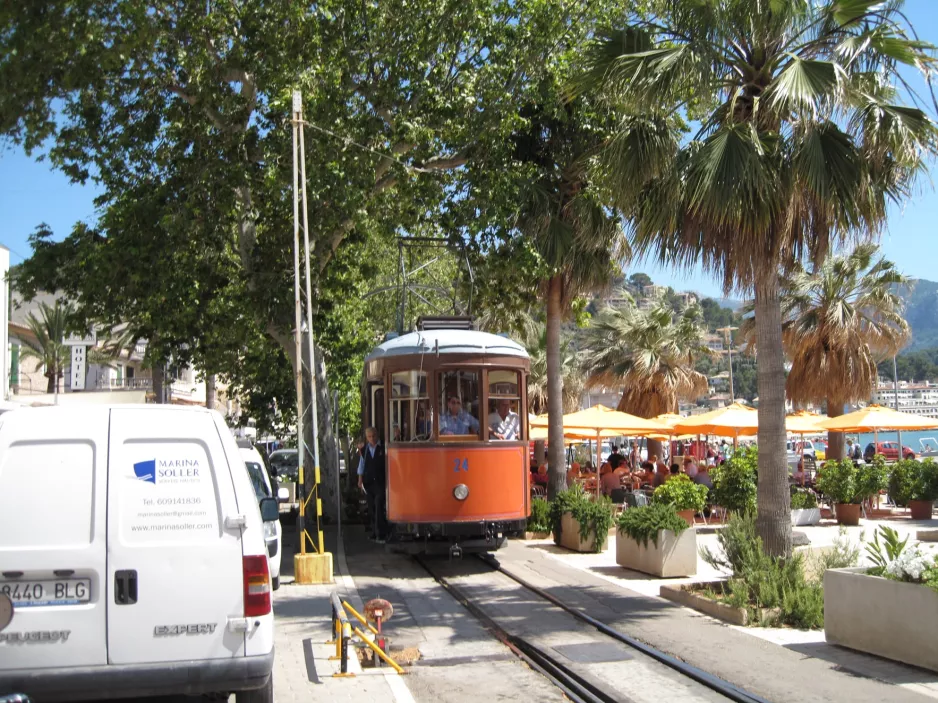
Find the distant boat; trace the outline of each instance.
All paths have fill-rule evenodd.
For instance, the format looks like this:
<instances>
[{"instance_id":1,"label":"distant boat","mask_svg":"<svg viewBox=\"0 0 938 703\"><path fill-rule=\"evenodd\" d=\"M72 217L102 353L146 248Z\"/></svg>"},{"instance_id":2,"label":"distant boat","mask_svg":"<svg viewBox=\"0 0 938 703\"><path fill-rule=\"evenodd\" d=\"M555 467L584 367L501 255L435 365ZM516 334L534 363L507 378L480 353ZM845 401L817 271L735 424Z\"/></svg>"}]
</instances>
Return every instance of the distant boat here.
<instances>
[{"instance_id":1,"label":"distant boat","mask_svg":"<svg viewBox=\"0 0 938 703\"><path fill-rule=\"evenodd\" d=\"M918 440L920 445L919 457L929 457L938 458L938 441L933 437L923 437Z\"/></svg>"}]
</instances>

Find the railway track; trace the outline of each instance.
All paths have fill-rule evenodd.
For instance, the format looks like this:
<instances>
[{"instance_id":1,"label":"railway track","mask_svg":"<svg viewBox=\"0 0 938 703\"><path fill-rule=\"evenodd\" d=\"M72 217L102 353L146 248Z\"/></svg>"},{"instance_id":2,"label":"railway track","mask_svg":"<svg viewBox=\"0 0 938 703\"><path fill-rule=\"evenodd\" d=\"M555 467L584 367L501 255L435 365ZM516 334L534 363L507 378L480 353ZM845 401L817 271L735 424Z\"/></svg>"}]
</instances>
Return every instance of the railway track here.
<instances>
[{"instance_id":1,"label":"railway track","mask_svg":"<svg viewBox=\"0 0 938 703\"><path fill-rule=\"evenodd\" d=\"M582 673L549 650L510 632L508 627L504 626L485 611L485 604L473 598L462 588L441 572L432 561L422 557L414 557L416 562L475 617L480 621L482 625L517 656L554 683L570 699L579 703L619 703L629 700L628 696L618 693L590 676ZM762 698L616 630L564 603L555 597L504 568L491 555L478 555L477 559L492 570L509 578L531 594L568 614L581 623L661 664L717 694L724 699L738 703L769 703Z\"/></svg>"}]
</instances>

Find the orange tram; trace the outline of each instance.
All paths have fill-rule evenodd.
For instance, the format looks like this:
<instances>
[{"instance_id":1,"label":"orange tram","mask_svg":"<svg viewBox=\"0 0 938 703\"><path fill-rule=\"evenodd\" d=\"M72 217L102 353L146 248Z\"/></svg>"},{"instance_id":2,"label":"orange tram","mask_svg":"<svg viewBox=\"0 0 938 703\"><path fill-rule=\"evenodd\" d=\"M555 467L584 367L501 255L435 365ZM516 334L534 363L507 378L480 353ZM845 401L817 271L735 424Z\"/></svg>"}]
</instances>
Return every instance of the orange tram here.
<instances>
[{"instance_id":1,"label":"orange tram","mask_svg":"<svg viewBox=\"0 0 938 703\"><path fill-rule=\"evenodd\" d=\"M419 321L417 331L388 339L369 354L364 361L363 402L364 427L375 427L387 451L387 515L391 539L396 549L413 553L443 551L493 551L504 545L507 536L523 532L530 507L526 385L531 362L524 348L506 337L459 327L459 320Z\"/></svg>"}]
</instances>

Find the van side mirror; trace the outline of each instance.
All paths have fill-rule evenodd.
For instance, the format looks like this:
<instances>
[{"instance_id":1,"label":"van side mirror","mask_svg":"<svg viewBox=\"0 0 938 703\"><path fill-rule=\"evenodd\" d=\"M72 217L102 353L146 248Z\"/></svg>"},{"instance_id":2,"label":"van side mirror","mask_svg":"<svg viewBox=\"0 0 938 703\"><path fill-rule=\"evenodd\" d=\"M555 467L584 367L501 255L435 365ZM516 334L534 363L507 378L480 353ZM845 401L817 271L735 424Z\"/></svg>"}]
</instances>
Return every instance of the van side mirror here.
<instances>
[{"instance_id":1,"label":"van side mirror","mask_svg":"<svg viewBox=\"0 0 938 703\"><path fill-rule=\"evenodd\" d=\"M279 521L279 505L276 499L267 497L269 498L264 498L259 501L259 506L262 518L264 522Z\"/></svg>"}]
</instances>

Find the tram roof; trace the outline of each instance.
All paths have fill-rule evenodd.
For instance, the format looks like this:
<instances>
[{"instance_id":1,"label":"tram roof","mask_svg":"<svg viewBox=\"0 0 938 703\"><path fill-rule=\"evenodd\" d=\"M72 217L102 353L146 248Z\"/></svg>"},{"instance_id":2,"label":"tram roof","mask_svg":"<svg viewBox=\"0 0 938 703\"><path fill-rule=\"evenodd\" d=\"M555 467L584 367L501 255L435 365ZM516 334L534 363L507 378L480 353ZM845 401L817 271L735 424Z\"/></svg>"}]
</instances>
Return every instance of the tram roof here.
<instances>
[{"instance_id":1,"label":"tram roof","mask_svg":"<svg viewBox=\"0 0 938 703\"><path fill-rule=\"evenodd\" d=\"M369 361L388 357L429 353L436 353L438 347L440 354L476 354L506 356L528 357L526 350L520 345L507 337L474 330L441 329L411 332L388 340L372 350L365 360Z\"/></svg>"}]
</instances>

